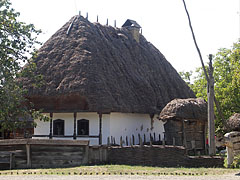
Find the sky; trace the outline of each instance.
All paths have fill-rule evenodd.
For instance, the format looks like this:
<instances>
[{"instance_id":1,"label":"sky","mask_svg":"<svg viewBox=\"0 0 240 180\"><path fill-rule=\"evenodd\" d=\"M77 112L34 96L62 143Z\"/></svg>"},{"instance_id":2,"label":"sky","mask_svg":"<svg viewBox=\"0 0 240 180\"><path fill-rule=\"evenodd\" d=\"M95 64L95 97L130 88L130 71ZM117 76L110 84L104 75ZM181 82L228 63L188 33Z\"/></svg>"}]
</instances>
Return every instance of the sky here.
<instances>
[{"instance_id":1,"label":"sky","mask_svg":"<svg viewBox=\"0 0 240 180\"><path fill-rule=\"evenodd\" d=\"M138 22L142 27L142 33L146 39L154 45L161 52L177 71L192 71L201 66L200 60L194 44L182 0L11 0L14 9L20 13L20 20L27 23L33 23L37 28L42 30L43 34L38 38L43 43L48 39L69 20L73 16L79 14L79 10L82 16L86 17L86 13L88 13L88 20L95 23L98 15L100 23L105 25L108 19L109 25L114 26L114 19L119 29L127 19L132 19ZM188 10L190 14L195 35L205 63L208 63L208 54L215 54L221 48L231 48L232 44L238 40L240 35L240 0L185 0Z\"/></svg>"}]
</instances>

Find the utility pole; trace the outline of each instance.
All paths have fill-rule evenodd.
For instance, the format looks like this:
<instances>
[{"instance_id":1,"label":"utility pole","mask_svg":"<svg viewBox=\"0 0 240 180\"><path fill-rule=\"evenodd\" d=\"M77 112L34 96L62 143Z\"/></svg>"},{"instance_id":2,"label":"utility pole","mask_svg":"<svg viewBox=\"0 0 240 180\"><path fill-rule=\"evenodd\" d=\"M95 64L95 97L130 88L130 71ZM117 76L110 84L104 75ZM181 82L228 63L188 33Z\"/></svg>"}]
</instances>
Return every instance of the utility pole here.
<instances>
[{"instance_id":1,"label":"utility pole","mask_svg":"<svg viewBox=\"0 0 240 180\"><path fill-rule=\"evenodd\" d=\"M215 131L214 114L214 79L213 75L212 58L212 54L210 54L209 57L209 73L208 90L208 94L207 92L208 98L208 133L209 151L209 155L212 156L216 154L215 137Z\"/></svg>"}]
</instances>

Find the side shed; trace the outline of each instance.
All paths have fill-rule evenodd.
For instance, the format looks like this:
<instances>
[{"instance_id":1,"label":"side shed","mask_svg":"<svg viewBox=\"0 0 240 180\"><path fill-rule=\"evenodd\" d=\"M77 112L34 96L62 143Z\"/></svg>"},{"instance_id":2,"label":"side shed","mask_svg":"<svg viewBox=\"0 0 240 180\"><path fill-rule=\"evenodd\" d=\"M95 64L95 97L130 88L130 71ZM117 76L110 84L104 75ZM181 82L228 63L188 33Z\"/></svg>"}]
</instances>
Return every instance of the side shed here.
<instances>
[{"instance_id":1,"label":"side shed","mask_svg":"<svg viewBox=\"0 0 240 180\"><path fill-rule=\"evenodd\" d=\"M176 145L183 146L188 150L195 149L202 152L206 149L206 144L207 122L207 103L201 98L190 98L188 99L175 99L170 102L165 106L160 114L159 119L167 122L164 124L165 134L165 140L167 144L173 144L174 139Z\"/></svg>"}]
</instances>

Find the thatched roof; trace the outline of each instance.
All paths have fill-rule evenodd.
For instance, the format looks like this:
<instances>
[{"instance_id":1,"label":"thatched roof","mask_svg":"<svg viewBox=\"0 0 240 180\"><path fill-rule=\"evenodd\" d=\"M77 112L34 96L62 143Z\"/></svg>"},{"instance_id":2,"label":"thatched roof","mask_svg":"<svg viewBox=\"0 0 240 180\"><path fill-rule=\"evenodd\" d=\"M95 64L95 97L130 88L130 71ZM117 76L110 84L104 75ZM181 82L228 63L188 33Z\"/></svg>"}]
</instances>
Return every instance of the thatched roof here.
<instances>
[{"instance_id":1,"label":"thatched roof","mask_svg":"<svg viewBox=\"0 0 240 180\"><path fill-rule=\"evenodd\" d=\"M230 131L240 131L240 113L236 113L232 115L227 121L227 129Z\"/></svg>"},{"instance_id":2,"label":"thatched roof","mask_svg":"<svg viewBox=\"0 0 240 180\"><path fill-rule=\"evenodd\" d=\"M92 23L81 16L75 16L54 34L40 49L36 58L37 74L43 74L46 84L39 89L32 87L30 81L25 80L27 86L29 90L28 98L35 103L36 108L43 108L48 111L53 110L79 110L109 112L122 112L153 113L160 112L163 107L171 100L177 98L185 98L194 97L195 95L181 78L176 71L159 51L141 35L139 43L135 41L130 32L125 28L116 28L109 26L104 26L98 23Z\"/></svg>"},{"instance_id":3,"label":"thatched roof","mask_svg":"<svg viewBox=\"0 0 240 180\"><path fill-rule=\"evenodd\" d=\"M187 99L175 99L170 102L165 106L160 114L159 119L164 120L171 120L169 119L176 120L184 120L182 119L191 120L200 120L207 121L207 103L201 98L189 98Z\"/></svg>"}]
</instances>

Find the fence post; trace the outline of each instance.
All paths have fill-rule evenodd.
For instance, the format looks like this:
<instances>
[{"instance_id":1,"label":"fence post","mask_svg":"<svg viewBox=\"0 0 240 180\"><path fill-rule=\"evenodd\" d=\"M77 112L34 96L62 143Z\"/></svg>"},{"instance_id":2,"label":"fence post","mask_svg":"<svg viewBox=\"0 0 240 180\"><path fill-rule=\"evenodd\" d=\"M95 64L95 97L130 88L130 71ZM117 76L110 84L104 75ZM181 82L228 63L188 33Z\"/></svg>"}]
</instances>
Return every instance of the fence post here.
<instances>
[{"instance_id":1,"label":"fence post","mask_svg":"<svg viewBox=\"0 0 240 180\"><path fill-rule=\"evenodd\" d=\"M27 162L27 168L31 168L31 149L30 144L26 144L26 148Z\"/></svg>"},{"instance_id":2,"label":"fence post","mask_svg":"<svg viewBox=\"0 0 240 180\"><path fill-rule=\"evenodd\" d=\"M173 138L173 146L175 146L176 145L175 138L174 136Z\"/></svg>"},{"instance_id":3,"label":"fence post","mask_svg":"<svg viewBox=\"0 0 240 180\"><path fill-rule=\"evenodd\" d=\"M111 136L111 146L113 143L113 136Z\"/></svg>"},{"instance_id":4,"label":"fence post","mask_svg":"<svg viewBox=\"0 0 240 180\"><path fill-rule=\"evenodd\" d=\"M132 137L132 144L135 145L135 138L133 134Z\"/></svg>"},{"instance_id":5,"label":"fence post","mask_svg":"<svg viewBox=\"0 0 240 180\"><path fill-rule=\"evenodd\" d=\"M139 144L140 146L140 134L138 134Z\"/></svg>"},{"instance_id":6,"label":"fence post","mask_svg":"<svg viewBox=\"0 0 240 180\"><path fill-rule=\"evenodd\" d=\"M107 140L107 146L110 146L110 137L108 137Z\"/></svg>"},{"instance_id":7,"label":"fence post","mask_svg":"<svg viewBox=\"0 0 240 180\"><path fill-rule=\"evenodd\" d=\"M139 135L140 139L140 147L143 147L143 144L142 139Z\"/></svg>"},{"instance_id":8,"label":"fence post","mask_svg":"<svg viewBox=\"0 0 240 180\"><path fill-rule=\"evenodd\" d=\"M115 137L113 137L113 144L116 145Z\"/></svg>"},{"instance_id":9,"label":"fence post","mask_svg":"<svg viewBox=\"0 0 240 180\"><path fill-rule=\"evenodd\" d=\"M150 136L150 147L152 147L152 139L153 139L151 135Z\"/></svg>"},{"instance_id":10,"label":"fence post","mask_svg":"<svg viewBox=\"0 0 240 180\"><path fill-rule=\"evenodd\" d=\"M194 155L196 155L196 144L195 140L192 140L191 143L192 148L194 151Z\"/></svg>"},{"instance_id":11,"label":"fence post","mask_svg":"<svg viewBox=\"0 0 240 180\"><path fill-rule=\"evenodd\" d=\"M126 146L128 146L128 137L126 135Z\"/></svg>"},{"instance_id":12,"label":"fence post","mask_svg":"<svg viewBox=\"0 0 240 180\"><path fill-rule=\"evenodd\" d=\"M120 146L123 147L123 143L122 136L120 138Z\"/></svg>"},{"instance_id":13,"label":"fence post","mask_svg":"<svg viewBox=\"0 0 240 180\"><path fill-rule=\"evenodd\" d=\"M131 139L131 135L129 138L131 148L132 146L133 148L132 140Z\"/></svg>"},{"instance_id":14,"label":"fence post","mask_svg":"<svg viewBox=\"0 0 240 180\"><path fill-rule=\"evenodd\" d=\"M228 145L226 149L227 149L227 166L230 167L233 162L234 158L233 148L232 147L228 147Z\"/></svg>"}]
</instances>

